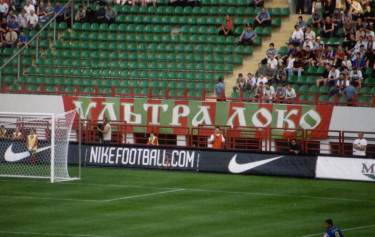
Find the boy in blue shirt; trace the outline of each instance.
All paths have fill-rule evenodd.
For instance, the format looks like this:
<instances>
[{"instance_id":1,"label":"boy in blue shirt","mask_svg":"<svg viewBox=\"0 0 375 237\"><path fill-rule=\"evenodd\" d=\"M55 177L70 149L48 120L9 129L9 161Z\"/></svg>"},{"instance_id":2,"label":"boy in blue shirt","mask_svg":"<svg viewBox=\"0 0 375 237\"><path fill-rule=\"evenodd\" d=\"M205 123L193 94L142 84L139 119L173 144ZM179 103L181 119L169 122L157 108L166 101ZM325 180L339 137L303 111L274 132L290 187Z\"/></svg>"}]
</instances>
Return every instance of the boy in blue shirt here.
<instances>
[{"instance_id":1,"label":"boy in blue shirt","mask_svg":"<svg viewBox=\"0 0 375 237\"><path fill-rule=\"evenodd\" d=\"M344 237L344 236L341 230L337 227L333 225L333 223L332 219L328 219L325 221L326 227L326 231L324 235L324 237Z\"/></svg>"}]
</instances>

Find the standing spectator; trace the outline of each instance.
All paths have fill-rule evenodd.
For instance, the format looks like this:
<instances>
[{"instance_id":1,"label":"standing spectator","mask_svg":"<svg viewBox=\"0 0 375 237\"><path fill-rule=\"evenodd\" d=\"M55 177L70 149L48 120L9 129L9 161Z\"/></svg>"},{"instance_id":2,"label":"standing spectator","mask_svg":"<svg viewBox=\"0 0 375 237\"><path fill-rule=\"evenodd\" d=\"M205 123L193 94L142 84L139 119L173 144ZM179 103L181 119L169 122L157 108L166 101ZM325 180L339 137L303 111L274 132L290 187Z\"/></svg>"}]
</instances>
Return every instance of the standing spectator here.
<instances>
[{"instance_id":1,"label":"standing spectator","mask_svg":"<svg viewBox=\"0 0 375 237\"><path fill-rule=\"evenodd\" d=\"M289 153L296 155L297 155L301 152L300 151L299 147L295 139L291 139L291 141L289 143Z\"/></svg>"},{"instance_id":2,"label":"standing spectator","mask_svg":"<svg viewBox=\"0 0 375 237\"><path fill-rule=\"evenodd\" d=\"M304 14L305 12L304 7L305 9L305 1L303 0L296 0L296 12L294 13L299 14Z\"/></svg>"},{"instance_id":3,"label":"standing spectator","mask_svg":"<svg viewBox=\"0 0 375 237\"><path fill-rule=\"evenodd\" d=\"M275 94L276 94L275 96L276 98L276 102L280 102L280 103L284 102L286 94L286 90L284 86L285 85L279 84L277 85L279 86L277 86Z\"/></svg>"},{"instance_id":4,"label":"standing spectator","mask_svg":"<svg viewBox=\"0 0 375 237\"><path fill-rule=\"evenodd\" d=\"M271 42L269 45L269 47L266 52L266 54L267 58L271 58L276 57L277 53L277 49L276 51L274 43Z\"/></svg>"},{"instance_id":5,"label":"standing spectator","mask_svg":"<svg viewBox=\"0 0 375 237\"><path fill-rule=\"evenodd\" d=\"M348 105L351 105L357 94L356 88L354 87L352 83L350 83L350 85L346 87L345 88L342 93L345 97L347 102L348 102Z\"/></svg>"},{"instance_id":6,"label":"standing spectator","mask_svg":"<svg viewBox=\"0 0 375 237\"><path fill-rule=\"evenodd\" d=\"M304 31L306 26L306 22L304 21L302 16L299 16L298 18L298 22L295 24L298 25L300 29Z\"/></svg>"},{"instance_id":7,"label":"standing spectator","mask_svg":"<svg viewBox=\"0 0 375 237\"><path fill-rule=\"evenodd\" d=\"M158 137L152 132L151 132L147 142L147 145L159 146Z\"/></svg>"},{"instance_id":8,"label":"standing spectator","mask_svg":"<svg viewBox=\"0 0 375 237\"><path fill-rule=\"evenodd\" d=\"M17 140L21 140L23 137L23 135L19 128L20 127L16 127L16 128L12 135L12 139Z\"/></svg>"},{"instance_id":9,"label":"standing spectator","mask_svg":"<svg viewBox=\"0 0 375 237\"><path fill-rule=\"evenodd\" d=\"M226 35L224 36L231 35L233 34L233 22L230 16L228 15L226 15L225 20L225 24L223 24L222 23L221 28L219 32L220 35Z\"/></svg>"},{"instance_id":10,"label":"standing spectator","mask_svg":"<svg viewBox=\"0 0 375 237\"><path fill-rule=\"evenodd\" d=\"M225 141L225 139L222 133L222 132L219 127L216 127L215 130L214 134L211 135L208 140L208 144L209 144L211 148L216 149L222 149L224 145Z\"/></svg>"},{"instance_id":11,"label":"standing spectator","mask_svg":"<svg viewBox=\"0 0 375 237\"><path fill-rule=\"evenodd\" d=\"M104 116L102 128L100 127L98 127L99 134L100 133L101 133L104 145L105 144L110 144L112 139L112 128L107 118L105 117Z\"/></svg>"},{"instance_id":12,"label":"standing spectator","mask_svg":"<svg viewBox=\"0 0 375 237\"><path fill-rule=\"evenodd\" d=\"M253 29L251 25L247 25L246 29L244 30L240 36L240 40L239 41L241 44L250 45L254 44L255 38L256 40L257 35L255 31L253 31Z\"/></svg>"},{"instance_id":13,"label":"standing spectator","mask_svg":"<svg viewBox=\"0 0 375 237\"><path fill-rule=\"evenodd\" d=\"M358 138L354 140L353 145L353 155L356 156L366 156L367 142L368 141L364 138L364 134L361 132L359 133L358 134Z\"/></svg>"},{"instance_id":14,"label":"standing spectator","mask_svg":"<svg viewBox=\"0 0 375 237\"><path fill-rule=\"evenodd\" d=\"M259 83L256 88L255 93L255 98L260 99L262 99L264 95L264 84L263 82L259 82Z\"/></svg>"},{"instance_id":15,"label":"standing spectator","mask_svg":"<svg viewBox=\"0 0 375 237\"><path fill-rule=\"evenodd\" d=\"M225 86L222 78L220 78L216 84L214 90L215 88L215 94L217 98L217 101L225 101Z\"/></svg>"},{"instance_id":16,"label":"standing spectator","mask_svg":"<svg viewBox=\"0 0 375 237\"><path fill-rule=\"evenodd\" d=\"M295 100L297 96L295 90L292 86L291 84L288 84L286 89L285 92L285 98L286 102L291 103L293 103Z\"/></svg>"},{"instance_id":17,"label":"standing spectator","mask_svg":"<svg viewBox=\"0 0 375 237\"><path fill-rule=\"evenodd\" d=\"M6 138L7 132L7 131L4 125L1 125L0 128L0 139Z\"/></svg>"},{"instance_id":18,"label":"standing spectator","mask_svg":"<svg viewBox=\"0 0 375 237\"><path fill-rule=\"evenodd\" d=\"M262 7L262 8L255 18L254 19L254 27L261 26L267 26L271 24L271 18L270 14L266 8Z\"/></svg>"}]
</instances>

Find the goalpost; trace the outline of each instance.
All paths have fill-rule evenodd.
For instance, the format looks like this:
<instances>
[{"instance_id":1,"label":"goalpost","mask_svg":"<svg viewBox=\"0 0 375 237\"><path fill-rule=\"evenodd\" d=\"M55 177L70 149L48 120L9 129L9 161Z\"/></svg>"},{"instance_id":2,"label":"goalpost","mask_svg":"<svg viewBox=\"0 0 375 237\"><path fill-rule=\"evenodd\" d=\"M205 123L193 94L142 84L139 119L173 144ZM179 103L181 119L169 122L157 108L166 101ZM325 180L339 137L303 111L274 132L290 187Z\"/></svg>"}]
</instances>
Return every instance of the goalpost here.
<instances>
[{"instance_id":1,"label":"goalpost","mask_svg":"<svg viewBox=\"0 0 375 237\"><path fill-rule=\"evenodd\" d=\"M42 113L12 113L0 112L0 177L44 178L49 179L51 183L55 182L75 180L80 178L78 173L76 177L69 176L68 156L69 140L70 140L72 127L76 113L75 111L70 111L62 114ZM72 158L72 163L74 163L80 168L79 154L75 154Z\"/></svg>"}]
</instances>

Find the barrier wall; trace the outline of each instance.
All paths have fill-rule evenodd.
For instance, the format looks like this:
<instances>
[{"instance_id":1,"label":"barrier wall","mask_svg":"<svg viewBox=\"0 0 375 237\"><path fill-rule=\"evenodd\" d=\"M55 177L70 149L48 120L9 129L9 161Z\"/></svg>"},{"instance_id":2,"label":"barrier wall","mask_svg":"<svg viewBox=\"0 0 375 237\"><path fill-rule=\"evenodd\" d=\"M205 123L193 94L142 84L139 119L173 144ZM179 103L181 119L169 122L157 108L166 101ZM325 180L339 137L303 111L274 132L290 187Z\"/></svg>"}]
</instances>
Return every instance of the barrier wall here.
<instances>
[{"instance_id":1,"label":"barrier wall","mask_svg":"<svg viewBox=\"0 0 375 237\"><path fill-rule=\"evenodd\" d=\"M333 179L353 180L362 181L375 181L375 159L350 158L315 156L301 156L255 153L237 152L193 149L156 147L148 146L129 146L131 145L119 146L82 145L81 152L85 166L104 167L133 168L174 170L183 170L201 172L216 172L233 174L254 175L284 176L310 178ZM70 157L70 161L74 162L78 153L78 145L72 144L69 151Z\"/></svg>"}]
</instances>

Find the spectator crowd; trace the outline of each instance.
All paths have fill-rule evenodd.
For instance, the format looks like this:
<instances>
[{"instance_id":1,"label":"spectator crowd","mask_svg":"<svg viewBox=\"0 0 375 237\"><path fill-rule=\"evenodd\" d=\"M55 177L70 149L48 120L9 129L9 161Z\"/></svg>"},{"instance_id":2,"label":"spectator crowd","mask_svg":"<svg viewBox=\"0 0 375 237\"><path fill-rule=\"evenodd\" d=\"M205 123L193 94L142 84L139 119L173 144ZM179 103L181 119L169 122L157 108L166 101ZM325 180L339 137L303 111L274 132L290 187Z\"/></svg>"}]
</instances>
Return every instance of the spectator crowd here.
<instances>
[{"instance_id":1,"label":"spectator crowd","mask_svg":"<svg viewBox=\"0 0 375 237\"><path fill-rule=\"evenodd\" d=\"M264 58L260 63L258 69L255 74L249 73L247 75L239 74L233 91L248 94L248 98L261 98L266 101L273 101L292 102L298 97L290 82L297 77L298 82L308 68L320 68L321 72L316 82L316 87L326 87L321 91L326 91L329 98L343 96L349 105L356 99L359 90L362 86L366 75L371 76L374 68L375 56L375 35L373 30L375 17L371 2L367 0L348 0L344 3L333 5L331 0L319 1L312 1L311 10L311 18L307 21L300 15L287 44L287 51L280 55L272 42ZM252 30L250 25L241 36L246 38L247 32ZM240 42L244 41L240 37Z\"/></svg>"}]
</instances>

